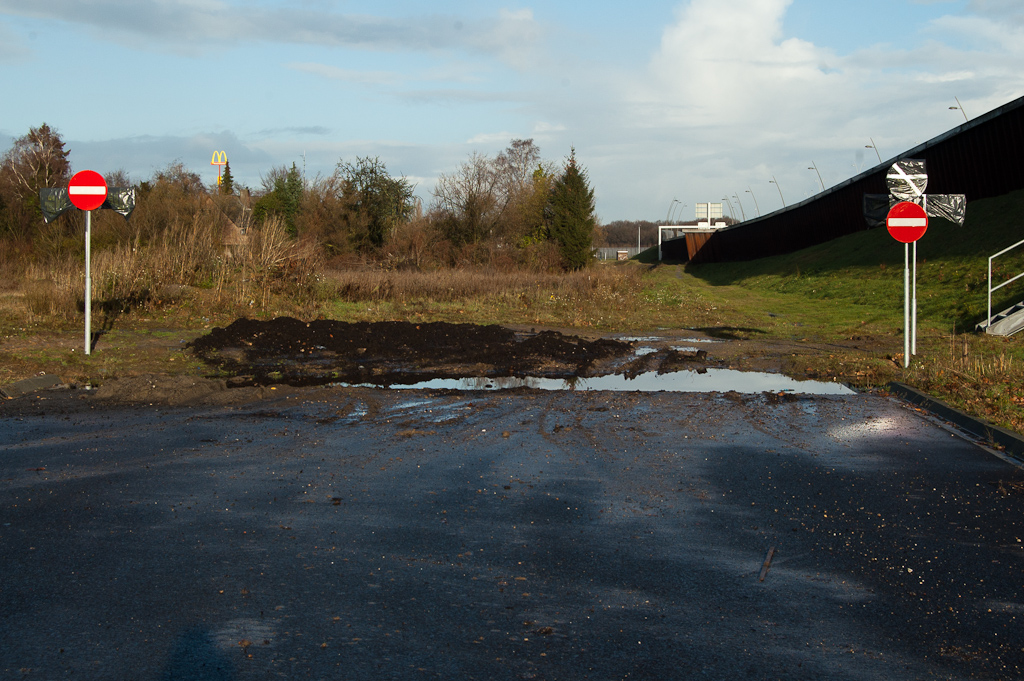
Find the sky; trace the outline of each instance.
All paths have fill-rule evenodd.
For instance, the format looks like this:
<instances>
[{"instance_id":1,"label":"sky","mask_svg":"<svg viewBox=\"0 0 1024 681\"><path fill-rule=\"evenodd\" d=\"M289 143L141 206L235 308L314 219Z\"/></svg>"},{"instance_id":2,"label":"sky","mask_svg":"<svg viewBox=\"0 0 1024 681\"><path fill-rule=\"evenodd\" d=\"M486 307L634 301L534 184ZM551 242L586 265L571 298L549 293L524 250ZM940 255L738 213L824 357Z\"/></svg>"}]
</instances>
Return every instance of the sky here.
<instances>
[{"instance_id":1,"label":"sky","mask_svg":"<svg viewBox=\"0 0 1024 681\"><path fill-rule=\"evenodd\" d=\"M600 221L693 219L696 202L724 202L726 215L753 217L802 200L956 126L1024 95L1024 2L1017 0L593 0L514 4L484 0L247 0L0 0L0 80L6 88L0 107L0 151L43 122L59 130L74 170L124 171L136 182L177 161L214 183L213 151L226 151L236 182L258 189L271 168L294 164L310 178L331 173L339 162L379 156L393 175L409 178L426 207L438 175L452 173L474 153L494 156L515 139L533 139L545 160L561 165L573 149L592 182Z\"/></svg>"}]
</instances>

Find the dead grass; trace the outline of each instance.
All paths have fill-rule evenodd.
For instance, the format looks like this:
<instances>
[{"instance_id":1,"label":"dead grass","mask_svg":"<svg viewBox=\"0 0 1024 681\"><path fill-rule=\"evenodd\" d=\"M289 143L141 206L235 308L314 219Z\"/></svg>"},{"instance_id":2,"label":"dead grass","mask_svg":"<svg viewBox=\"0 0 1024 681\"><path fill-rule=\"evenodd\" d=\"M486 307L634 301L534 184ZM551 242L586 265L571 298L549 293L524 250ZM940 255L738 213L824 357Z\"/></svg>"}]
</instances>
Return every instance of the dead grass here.
<instances>
[{"instance_id":1,"label":"dead grass","mask_svg":"<svg viewBox=\"0 0 1024 681\"><path fill-rule=\"evenodd\" d=\"M307 310L331 296L323 285L322 260L315 243L290 239L282 222L272 218L259 227L250 229L246 240L229 251L220 243L221 226L208 216L198 215L176 222L146 244L139 233L129 242L92 253L92 308L119 315L137 311L149 314L160 308L190 300L201 305L212 305L214 310L226 314L267 311L272 306L281 307L277 298L286 298L288 311ZM85 305L84 262L81 257L64 255L28 266L21 283L26 321L33 323L73 320L81 315ZM212 291L212 295L203 296L202 291Z\"/></svg>"},{"instance_id":2,"label":"dead grass","mask_svg":"<svg viewBox=\"0 0 1024 681\"><path fill-rule=\"evenodd\" d=\"M642 286L639 269L635 267L596 267L572 273L542 273L526 271L490 271L478 269L444 269L432 271L398 270L330 271L326 276L342 300L353 302L365 301L401 303L420 301L450 302L455 301L470 301L476 298L499 296L537 300L546 297L561 295L575 297L599 293L606 296L636 295Z\"/></svg>"},{"instance_id":3,"label":"dead grass","mask_svg":"<svg viewBox=\"0 0 1024 681\"><path fill-rule=\"evenodd\" d=\"M965 411L1017 432L1024 432L1024 363L1021 359L1018 344L1011 339L974 334L951 334L935 343L930 352L915 356L905 378L900 379L916 386Z\"/></svg>"}]
</instances>

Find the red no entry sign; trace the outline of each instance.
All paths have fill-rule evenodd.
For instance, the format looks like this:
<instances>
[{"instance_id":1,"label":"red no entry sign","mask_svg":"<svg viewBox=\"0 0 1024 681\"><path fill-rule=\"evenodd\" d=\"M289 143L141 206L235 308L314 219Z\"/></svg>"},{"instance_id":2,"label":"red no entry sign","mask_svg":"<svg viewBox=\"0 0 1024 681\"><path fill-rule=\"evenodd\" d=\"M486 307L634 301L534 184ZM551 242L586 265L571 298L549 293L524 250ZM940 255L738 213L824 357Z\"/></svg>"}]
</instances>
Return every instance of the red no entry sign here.
<instances>
[{"instance_id":1,"label":"red no entry sign","mask_svg":"<svg viewBox=\"0 0 1024 681\"><path fill-rule=\"evenodd\" d=\"M925 234L928 224L928 217L924 209L919 205L908 202L900 202L891 208L888 214L886 223L889 233L898 241L902 243L911 243L917 241Z\"/></svg>"},{"instance_id":2,"label":"red no entry sign","mask_svg":"<svg viewBox=\"0 0 1024 681\"><path fill-rule=\"evenodd\" d=\"M68 186L68 196L73 205L84 211L90 211L100 208L106 199L107 193L107 187L103 178L99 173L91 170L86 170L76 173L70 180Z\"/></svg>"}]
</instances>

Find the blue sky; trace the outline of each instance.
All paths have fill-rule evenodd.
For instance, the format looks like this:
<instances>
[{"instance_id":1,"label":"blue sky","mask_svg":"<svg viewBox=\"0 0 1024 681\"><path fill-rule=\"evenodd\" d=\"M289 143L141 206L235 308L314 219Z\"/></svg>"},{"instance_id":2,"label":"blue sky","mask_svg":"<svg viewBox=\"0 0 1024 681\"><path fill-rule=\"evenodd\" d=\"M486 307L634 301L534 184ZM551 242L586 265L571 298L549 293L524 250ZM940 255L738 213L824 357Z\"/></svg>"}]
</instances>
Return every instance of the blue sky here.
<instances>
[{"instance_id":1,"label":"blue sky","mask_svg":"<svg viewBox=\"0 0 1024 681\"><path fill-rule=\"evenodd\" d=\"M821 189L813 165L830 186L877 162L871 139L885 159L964 122L955 98L972 118L1024 95L1024 1L1008 0L647 0L641 3L551 0L536 5L460 0L354 2L347 0L0 0L0 73L7 93L0 107L0 148L44 121L59 130L67 144L74 169L125 170L136 181L178 159L210 181L217 175L209 163L213 150L226 150L236 179L255 188L269 168L295 163L309 175L329 174L338 161L378 155L392 173L409 177L427 206L438 174L451 173L473 152L494 155L515 138L534 138L545 158L560 163L574 146L579 160L588 169L601 219L665 219L670 205L688 204L678 216L691 218L694 204L738 195L748 216L801 200Z\"/></svg>"}]
</instances>

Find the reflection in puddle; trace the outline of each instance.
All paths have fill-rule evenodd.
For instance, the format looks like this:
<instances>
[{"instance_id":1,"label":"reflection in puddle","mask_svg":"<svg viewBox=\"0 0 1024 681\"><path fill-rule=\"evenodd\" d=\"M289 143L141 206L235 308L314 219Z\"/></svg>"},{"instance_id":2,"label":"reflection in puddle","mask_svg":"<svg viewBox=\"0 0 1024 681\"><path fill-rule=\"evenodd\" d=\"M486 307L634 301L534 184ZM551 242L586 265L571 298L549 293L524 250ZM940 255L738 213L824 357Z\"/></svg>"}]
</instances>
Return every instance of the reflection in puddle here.
<instances>
[{"instance_id":1,"label":"reflection in puddle","mask_svg":"<svg viewBox=\"0 0 1024 681\"><path fill-rule=\"evenodd\" d=\"M656 348L650 347L640 347L635 350L635 356L642 356L652 354L658 351Z\"/></svg>"},{"instance_id":2,"label":"reflection in puddle","mask_svg":"<svg viewBox=\"0 0 1024 681\"><path fill-rule=\"evenodd\" d=\"M741 393L782 392L823 395L851 395L855 392L840 382L799 381L783 375L722 369L707 369L706 372L684 371L661 374L654 372L642 373L631 379L621 374L586 378L558 379L535 377L479 377L456 379L434 379L406 385L392 384L388 388L399 389L498 390L524 387L545 390L675 392L726 392L733 391ZM334 383L340 387L381 387L370 384Z\"/></svg>"},{"instance_id":3,"label":"reflection in puddle","mask_svg":"<svg viewBox=\"0 0 1024 681\"><path fill-rule=\"evenodd\" d=\"M651 336L618 336L614 339L625 342L633 342L650 343L659 342L694 343L707 344L724 342L718 339L708 338L682 338Z\"/></svg>"}]
</instances>

